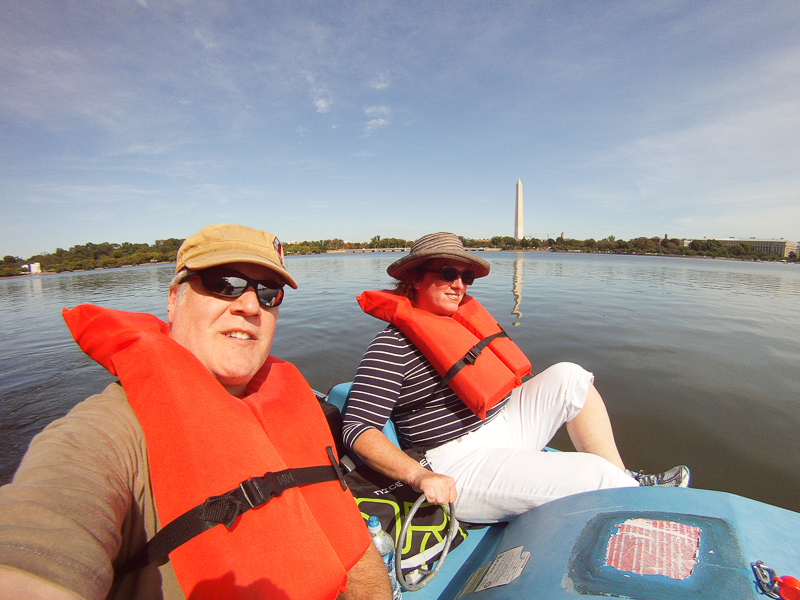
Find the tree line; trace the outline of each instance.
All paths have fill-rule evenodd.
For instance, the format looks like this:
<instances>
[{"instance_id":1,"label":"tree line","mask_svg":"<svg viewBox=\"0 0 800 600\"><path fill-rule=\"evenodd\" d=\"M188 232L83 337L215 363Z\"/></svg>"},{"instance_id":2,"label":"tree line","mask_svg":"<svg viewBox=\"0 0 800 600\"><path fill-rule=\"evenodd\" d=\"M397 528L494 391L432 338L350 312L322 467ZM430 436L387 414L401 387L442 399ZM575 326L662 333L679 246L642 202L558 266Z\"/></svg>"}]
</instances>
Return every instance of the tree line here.
<instances>
[{"instance_id":1,"label":"tree line","mask_svg":"<svg viewBox=\"0 0 800 600\"><path fill-rule=\"evenodd\" d=\"M682 240L676 238L640 237L627 240L617 240L613 235L598 241L591 238L584 240L567 239L562 236L552 239L543 240L532 238L517 240L509 236L491 238L489 246L507 250L532 249L554 251L587 252L688 256L699 256L715 258L730 258L748 260L783 260L784 256L774 253L765 253L748 244L737 244L729 246L716 239L694 240L684 246ZM483 242L474 240L465 240L465 244L472 247L479 247ZM787 261L794 262L798 261L797 252L790 252Z\"/></svg>"},{"instance_id":2,"label":"tree line","mask_svg":"<svg viewBox=\"0 0 800 600\"><path fill-rule=\"evenodd\" d=\"M0 276L9 276L27 273L21 266L39 262L42 272L62 272L128 266L161 262L172 262L176 260L177 251L183 241L182 239L171 238L166 240L156 240L154 244L125 242L120 244L104 242L99 244L91 243L73 246L67 250L58 247L54 253L43 253L32 256L27 259L6 255L0 265Z\"/></svg>"},{"instance_id":3,"label":"tree line","mask_svg":"<svg viewBox=\"0 0 800 600\"><path fill-rule=\"evenodd\" d=\"M746 244L728 246L715 239L694 240L686 247L676 238L642 237L618 241L613 235L598 241L593 239L577 240L560 237L544 240L533 238L516 239L510 236L496 236L488 239L461 238L467 248L497 248L503 250L528 250L574 252L593 252L623 254L646 254L727 258L750 260L784 260L777 254L765 254ZM156 240L153 245L142 243L90 243L74 246L66 250L59 248L53 253L38 254L25 259L9 255L5 256L0 264L0 278L28 273L22 266L39 262L42 272L61 272L137 265L162 262L174 262L183 239L170 238L166 240ZM414 240L373 236L369 242L346 242L338 238L322 240L286 243L283 248L287 254L317 254L340 250L409 248ZM793 251L786 260L797 263L799 257Z\"/></svg>"},{"instance_id":4,"label":"tree line","mask_svg":"<svg viewBox=\"0 0 800 600\"><path fill-rule=\"evenodd\" d=\"M396 238L381 238L381 236L373 236L369 242L346 242L341 239L330 239L314 241L292 242L283 244L284 251L288 254L318 254L333 251L364 249L408 248L413 244L413 240L407 240Z\"/></svg>"},{"instance_id":5,"label":"tree line","mask_svg":"<svg viewBox=\"0 0 800 600\"><path fill-rule=\"evenodd\" d=\"M685 256L700 256L716 258L732 258L748 260L783 260L781 255L764 253L746 243L729 246L715 239L694 240L684 247L682 240L676 238L640 237L627 240L617 240L613 235L598 241L594 239L579 240L569 239L562 236L552 239L525 238L518 240L510 236L496 236L488 239L460 238L467 248L496 248L509 251L522 250L535 250L563 252L593 252L623 254L655 254ZM409 248L414 241L376 236L370 242L362 243L345 242L341 239L310 241L283 245L287 253L308 254L339 250L394 248ZM788 261L798 261L796 253L789 253Z\"/></svg>"}]
</instances>

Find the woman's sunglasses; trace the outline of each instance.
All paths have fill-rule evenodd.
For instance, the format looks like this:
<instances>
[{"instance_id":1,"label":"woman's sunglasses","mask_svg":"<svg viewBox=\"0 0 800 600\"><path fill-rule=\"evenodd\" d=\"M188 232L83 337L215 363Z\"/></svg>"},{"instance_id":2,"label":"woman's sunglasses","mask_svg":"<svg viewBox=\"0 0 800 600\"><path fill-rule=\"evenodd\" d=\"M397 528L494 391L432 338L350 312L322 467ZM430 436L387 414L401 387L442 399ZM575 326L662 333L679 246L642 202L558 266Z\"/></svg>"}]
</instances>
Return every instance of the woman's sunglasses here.
<instances>
[{"instance_id":1,"label":"woman's sunglasses","mask_svg":"<svg viewBox=\"0 0 800 600\"><path fill-rule=\"evenodd\" d=\"M284 296L283 286L280 282L273 280L253 280L235 270L226 268L212 267L212 268L196 271L189 270L185 279L195 275L199 276L203 286L209 293L220 298L233 299L240 297L249 287L253 287L259 302L264 308L276 307L280 305Z\"/></svg>"},{"instance_id":2,"label":"woman's sunglasses","mask_svg":"<svg viewBox=\"0 0 800 600\"><path fill-rule=\"evenodd\" d=\"M450 266L444 266L439 269L428 269L425 271L439 274L441 280L447 282L453 282L460 278L462 282L466 287L474 283L475 277L475 272L468 270L461 271L454 267Z\"/></svg>"}]
</instances>

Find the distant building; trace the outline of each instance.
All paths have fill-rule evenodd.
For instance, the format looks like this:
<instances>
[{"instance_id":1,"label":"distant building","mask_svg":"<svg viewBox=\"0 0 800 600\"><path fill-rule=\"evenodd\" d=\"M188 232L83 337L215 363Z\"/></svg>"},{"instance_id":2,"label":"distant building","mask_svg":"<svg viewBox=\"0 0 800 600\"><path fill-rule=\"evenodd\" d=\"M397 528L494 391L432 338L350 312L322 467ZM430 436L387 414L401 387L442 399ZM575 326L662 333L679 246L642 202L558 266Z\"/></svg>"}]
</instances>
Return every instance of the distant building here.
<instances>
[{"instance_id":1,"label":"distant building","mask_svg":"<svg viewBox=\"0 0 800 600\"><path fill-rule=\"evenodd\" d=\"M782 239L757 239L752 237L750 238L708 238L714 239L726 246L745 245L754 247L759 251L766 254L776 254L785 258L792 252L797 254L800 249L800 242L792 242ZM687 246L694 240L684 239L682 245Z\"/></svg>"},{"instance_id":2,"label":"distant building","mask_svg":"<svg viewBox=\"0 0 800 600\"><path fill-rule=\"evenodd\" d=\"M781 239L761 240L753 238L742 239L738 238L728 238L717 240L725 246L744 245L755 247L759 251L768 254L776 254L783 257L788 257L790 252L797 252L798 248L798 242L791 242Z\"/></svg>"},{"instance_id":3,"label":"distant building","mask_svg":"<svg viewBox=\"0 0 800 600\"><path fill-rule=\"evenodd\" d=\"M31 263L28 265L29 273L32 274L40 274L42 273L41 268L41 266L39 262L35 262L37 263Z\"/></svg>"}]
</instances>

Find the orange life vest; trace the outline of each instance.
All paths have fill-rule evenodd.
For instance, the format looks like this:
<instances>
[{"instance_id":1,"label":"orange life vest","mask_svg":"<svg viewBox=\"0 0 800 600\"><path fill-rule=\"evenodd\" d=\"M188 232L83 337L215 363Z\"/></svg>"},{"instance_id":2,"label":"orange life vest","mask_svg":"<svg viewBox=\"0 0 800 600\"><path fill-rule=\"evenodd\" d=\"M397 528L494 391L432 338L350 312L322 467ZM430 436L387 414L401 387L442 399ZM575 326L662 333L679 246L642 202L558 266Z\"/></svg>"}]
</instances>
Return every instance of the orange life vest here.
<instances>
[{"instance_id":1,"label":"orange life vest","mask_svg":"<svg viewBox=\"0 0 800 600\"><path fill-rule=\"evenodd\" d=\"M443 377L479 342L503 331L495 319L471 296L465 295L456 311L451 317L436 315L425 310L414 308L407 297L388 291L364 291L357 299L363 311L379 319L394 324L406 335ZM513 389L521 384L522 378L530 373L531 364L524 354L509 337L503 335L493 338L478 355L473 364L467 364L456 373L448 384L464 403L481 419L485 419L487 411L493 407Z\"/></svg>"},{"instance_id":2,"label":"orange life vest","mask_svg":"<svg viewBox=\"0 0 800 600\"><path fill-rule=\"evenodd\" d=\"M325 446L334 446L326 420L308 384L292 364L271 356L249 384L245 398L233 397L190 352L168 337L169 326L152 315L111 310L83 304L71 310L64 309L63 316L75 340L86 353L119 378L145 435L151 480L160 523L164 525L210 497L227 492L245 480L283 469L331 464ZM351 494L334 481L288 489L280 496L242 515L229 530L219 524L175 549L169 556L185 597L194 599L253 598L331 599L344 590L349 569L363 556L371 541Z\"/></svg>"}]
</instances>

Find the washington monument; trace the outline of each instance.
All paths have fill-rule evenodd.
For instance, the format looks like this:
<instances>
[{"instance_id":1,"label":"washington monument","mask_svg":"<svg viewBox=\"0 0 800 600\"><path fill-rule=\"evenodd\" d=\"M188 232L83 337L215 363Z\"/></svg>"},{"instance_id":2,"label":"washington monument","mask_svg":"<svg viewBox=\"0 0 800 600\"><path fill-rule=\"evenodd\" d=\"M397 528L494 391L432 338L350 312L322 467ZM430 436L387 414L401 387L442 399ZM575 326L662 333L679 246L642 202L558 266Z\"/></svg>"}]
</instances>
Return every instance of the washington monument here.
<instances>
[{"instance_id":1,"label":"washington monument","mask_svg":"<svg viewBox=\"0 0 800 600\"><path fill-rule=\"evenodd\" d=\"M514 237L516 240L520 240L524 238L523 229L523 195L521 179L518 179L516 186L516 201L515 220Z\"/></svg>"}]
</instances>

